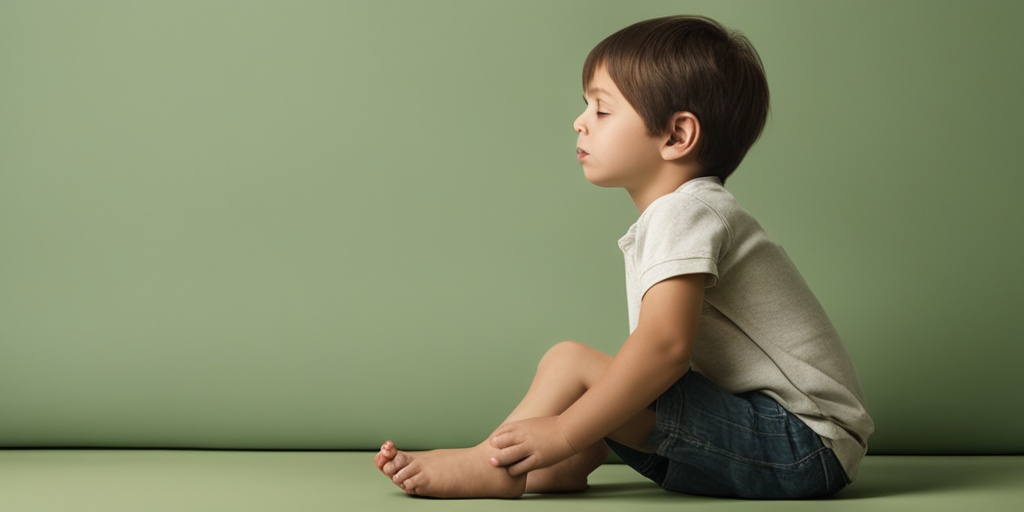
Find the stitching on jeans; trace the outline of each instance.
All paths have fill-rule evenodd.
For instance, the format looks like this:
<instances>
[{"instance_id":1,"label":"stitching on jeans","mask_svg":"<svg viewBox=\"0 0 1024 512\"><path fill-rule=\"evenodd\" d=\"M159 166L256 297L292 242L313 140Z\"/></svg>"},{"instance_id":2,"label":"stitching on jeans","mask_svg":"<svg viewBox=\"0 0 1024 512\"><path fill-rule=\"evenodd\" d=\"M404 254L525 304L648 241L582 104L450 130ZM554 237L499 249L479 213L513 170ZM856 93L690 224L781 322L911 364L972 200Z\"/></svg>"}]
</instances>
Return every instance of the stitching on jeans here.
<instances>
[{"instance_id":1,"label":"stitching on jeans","mask_svg":"<svg viewBox=\"0 0 1024 512\"><path fill-rule=\"evenodd\" d=\"M794 462L785 464L769 462L755 459L751 459L720 448L714 445L686 436L671 436L675 440L698 448L710 453L716 454L737 461L759 466L786 469L798 466L806 463L810 459L829 449L823 446L804 457Z\"/></svg>"},{"instance_id":2,"label":"stitching on jeans","mask_svg":"<svg viewBox=\"0 0 1024 512\"><path fill-rule=\"evenodd\" d=\"M723 425L727 425L743 432L766 436L779 437L784 437L788 436L788 433L782 432L777 433L773 432L763 432L755 429L751 429L744 425L732 422L725 418L708 412L703 410L698 409L694 412L715 421ZM786 417L775 417L770 419L778 421Z\"/></svg>"},{"instance_id":3,"label":"stitching on jeans","mask_svg":"<svg viewBox=\"0 0 1024 512\"><path fill-rule=\"evenodd\" d=\"M823 452L819 458L820 463L822 467L822 473L824 476L823 488L821 492L823 494L828 493L830 489L832 480L833 478L828 464L824 453Z\"/></svg>"}]
</instances>

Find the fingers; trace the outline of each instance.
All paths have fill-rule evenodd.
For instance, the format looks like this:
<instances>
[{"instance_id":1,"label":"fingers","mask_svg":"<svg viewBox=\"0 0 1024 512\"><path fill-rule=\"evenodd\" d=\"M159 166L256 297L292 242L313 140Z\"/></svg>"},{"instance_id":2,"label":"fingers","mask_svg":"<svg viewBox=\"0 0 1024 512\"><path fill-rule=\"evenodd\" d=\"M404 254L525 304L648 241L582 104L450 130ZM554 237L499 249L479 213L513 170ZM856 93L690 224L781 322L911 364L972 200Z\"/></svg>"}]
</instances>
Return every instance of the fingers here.
<instances>
[{"instance_id":1,"label":"fingers","mask_svg":"<svg viewBox=\"0 0 1024 512\"><path fill-rule=\"evenodd\" d=\"M528 457L508 467L508 472L511 477L517 477L525 474L533 470L536 466L534 457Z\"/></svg>"},{"instance_id":2,"label":"fingers","mask_svg":"<svg viewBox=\"0 0 1024 512\"><path fill-rule=\"evenodd\" d=\"M505 467L511 477L517 477L530 471L536 467L535 457L528 456L529 450L522 445L512 447L502 450L496 455L489 458L489 463L494 467Z\"/></svg>"},{"instance_id":3,"label":"fingers","mask_svg":"<svg viewBox=\"0 0 1024 512\"><path fill-rule=\"evenodd\" d=\"M494 448L501 449L507 448L514 445L521 444L525 441L523 434L514 427L513 424L506 424L498 428L490 437L490 443Z\"/></svg>"},{"instance_id":4,"label":"fingers","mask_svg":"<svg viewBox=\"0 0 1024 512\"><path fill-rule=\"evenodd\" d=\"M512 440L511 436L507 434L495 434L490 439L490 443L492 447L499 449L503 449L515 444Z\"/></svg>"},{"instance_id":5,"label":"fingers","mask_svg":"<svg viewBox=\"0 0 1024 512\"><path fill-rule=\"evenodd\" d=\"M497 467L507 467L522 460L530 455L530 450L524 444L519 444L501 449L496 455L492 456L489 460L492 466Z\"/></svg>"}]
</instances>

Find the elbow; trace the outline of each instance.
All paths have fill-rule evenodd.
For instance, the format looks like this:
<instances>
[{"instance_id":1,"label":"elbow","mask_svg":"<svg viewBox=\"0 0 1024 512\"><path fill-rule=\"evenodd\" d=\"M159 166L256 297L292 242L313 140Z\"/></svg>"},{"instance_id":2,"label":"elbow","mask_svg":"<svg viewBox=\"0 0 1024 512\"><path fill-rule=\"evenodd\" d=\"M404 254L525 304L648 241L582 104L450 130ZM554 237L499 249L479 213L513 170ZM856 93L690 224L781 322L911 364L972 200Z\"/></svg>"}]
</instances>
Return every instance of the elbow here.
<instances>
[{"instance_id":1,"label":"elbow","mask_svg":"<svg viewBox=\"0 0 1024 512\"><path fill-rule=\"evenodd\" d=\"M649 329L638 328L631 336L624 348L631 347L630 351L635 350L643 354L642 360L653 363L665 371L681 376L689 370L692 351L692 341L691 337L675 333Z\"/></svg>"},{"instance_id":2,"label":"elbow","mask_svg":"<svg viewBox=\"0 0 1024 512\"><path fill-rule=\"evenodd\" d=\"M692 350L692 346L689 339L684 337L672 336L667 336L663 337L659 337L656 345L657 355L664 364L676 370L679 375L684 374L689 369Z\"/></svg>"},{"instance_id":3,"label":"elbow","mask_svg":"<svg viewBox=\"0 0 1024 512\"><path fill-rule=\"evenodd\" d=\"M678 369L680 375L689 370L691 353L687 344L677 342L666 346L662 351L666 362L674 368Z\"/></svg>"}]
</instances>

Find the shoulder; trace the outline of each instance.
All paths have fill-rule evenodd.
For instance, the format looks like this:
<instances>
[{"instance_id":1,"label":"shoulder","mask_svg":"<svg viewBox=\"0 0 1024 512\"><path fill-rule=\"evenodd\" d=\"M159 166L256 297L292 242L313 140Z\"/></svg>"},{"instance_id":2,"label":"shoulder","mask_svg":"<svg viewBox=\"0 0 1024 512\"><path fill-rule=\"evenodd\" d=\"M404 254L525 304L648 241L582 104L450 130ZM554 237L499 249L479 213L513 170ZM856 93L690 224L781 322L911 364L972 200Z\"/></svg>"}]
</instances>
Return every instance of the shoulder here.
<instances>
[{"instance_id":1,"label":"shoulder","mask_svg":"<svg viewBox=\"0 0 1024 512\"><path fill-rule=\"evenodd\" d=\"M652 202L626 235L620 241L620 246L628 258L636 265L646 282L658 277L662 278L685 273L706 273L714 277L718 275L717 263L730 251L733 241L730 225L720 212L713 199L709 200L708 193L721 186L715 178L713 182L688 182L675 191Z\"/></svg>"},{"instance_id":2,"label":"shoulder","mask_svg":"<svg viewBox=\"0 0 1024 512\"><path fill-rule=\"evenodd\" d=\"M684 231L724 232L726 239L730 238L730 218L735 200L717 178L701 178L686 182L676 190L657 199L646 209L637 221L638 233L661 235L665 231Z\"/></svg>"}]
</instances>

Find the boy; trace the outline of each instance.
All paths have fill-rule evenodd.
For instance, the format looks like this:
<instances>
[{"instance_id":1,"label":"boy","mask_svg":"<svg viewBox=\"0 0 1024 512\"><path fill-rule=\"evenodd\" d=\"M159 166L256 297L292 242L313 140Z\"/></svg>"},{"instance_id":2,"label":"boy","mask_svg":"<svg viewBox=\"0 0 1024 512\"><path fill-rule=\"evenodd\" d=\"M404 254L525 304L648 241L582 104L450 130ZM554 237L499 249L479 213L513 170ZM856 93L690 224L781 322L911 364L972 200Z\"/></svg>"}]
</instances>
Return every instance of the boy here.
<instances>
[{"instance_id":1,"label":"boy","mask_svg":"<svg viewBox=\"0 0 1024 512\"><path fill-rule=\"evenodd\" d=\"M503 424L485 441L472 448L414 453L401 452L388 440L374 458L377 467L408 494L438 497L517 497L526 492L564 492L586 490L588 474L604 461L609 446L629 465L667 490L724 497L792 499L832 495L853 480L873 429L854 366L831 322L784 252L722 186L760 134L767 117L769 94L760 58L746 39L707 18L680 16L643 21L613 34L592 50L583 67L585 110L573 123L578 135L577 155L588 181L600 186L625 188L641 215L619 243L626 260L627 294L631 334L614 357L575 342L557 343L542 359L531 387Z\"/></svg>"}]
</instances>

